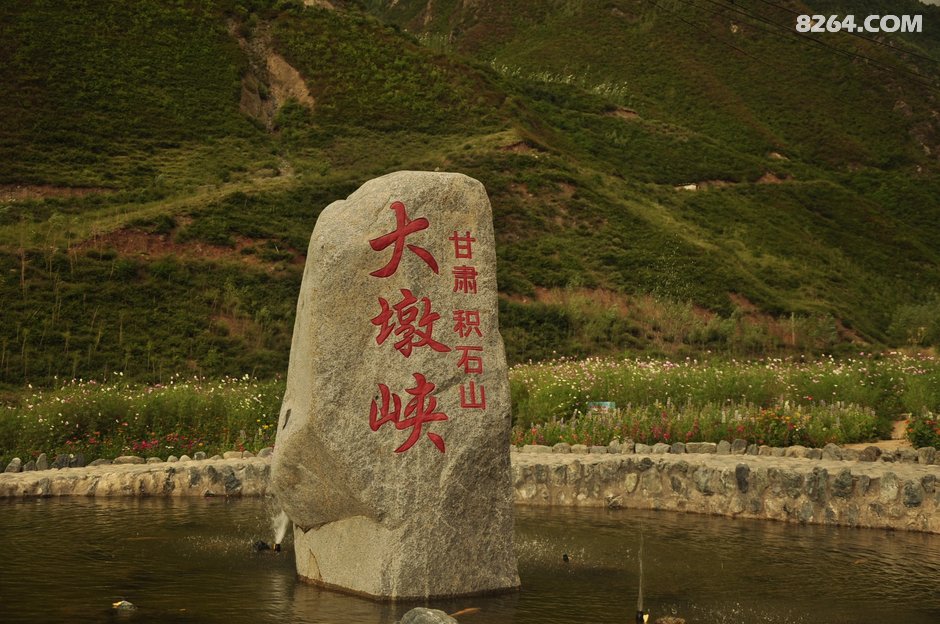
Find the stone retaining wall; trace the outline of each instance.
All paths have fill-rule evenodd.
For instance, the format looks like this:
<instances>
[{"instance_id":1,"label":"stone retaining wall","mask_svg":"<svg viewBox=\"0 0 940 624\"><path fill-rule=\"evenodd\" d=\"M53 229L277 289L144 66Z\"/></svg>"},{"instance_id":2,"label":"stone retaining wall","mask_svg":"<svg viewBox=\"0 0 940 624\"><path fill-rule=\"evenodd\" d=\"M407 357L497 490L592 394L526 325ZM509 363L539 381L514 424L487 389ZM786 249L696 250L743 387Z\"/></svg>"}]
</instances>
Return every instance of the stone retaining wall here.
<instances>
[{"instance_id":1,"label":"stone retaining wall","mask_svg":"<svg viewBox=\"0 0 940 624\"><path fill-rule=\"evenodd\" d=\"M12 498L62 496L260 496L266 495L270 471L269 459L251 458L133 464L120 464L32 471L0 474L0 498Z\"/></svg>"},{"instance_id":2,"label":"stone retaining wall","mask_svg":"<svg viewBox=\"0 0 940 624\"><path fill-rule=\"evenodd\" d=\"M544 506L579 506L667 510L817 524L900 529L940 533L940 466L933 465L815 460L771 456L679 454L635 455L514 453L512 471L517 503Z\"/></svg>"},{"instance_id":3,"label":"stone retaining wall","mask_svg":"<svg viewBox=\"0 0 940 624\"><path fill-rule=\"evenodd\" d=\"M579 506L668 510L795 522L911 530L940 533L940 466L932 464L817 460L805 458L741 455L681 454L584 454L528 452L512 454L512 475L517 504L548 506ZM0 499L52 496L263 496L268 492L269 459L250 458L112 465L0 474Z\"/></svg>"}]
</instances>

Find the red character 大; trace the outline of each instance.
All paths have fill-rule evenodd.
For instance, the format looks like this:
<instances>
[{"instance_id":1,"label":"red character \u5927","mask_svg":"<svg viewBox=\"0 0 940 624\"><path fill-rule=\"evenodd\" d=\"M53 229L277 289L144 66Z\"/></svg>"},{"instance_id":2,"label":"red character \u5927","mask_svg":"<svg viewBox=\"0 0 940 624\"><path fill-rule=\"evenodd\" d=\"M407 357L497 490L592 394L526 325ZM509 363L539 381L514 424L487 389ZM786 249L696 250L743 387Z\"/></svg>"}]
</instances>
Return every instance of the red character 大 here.
<instances>
[{"instance_id":1,"label":"red character \u5927","mask_svg":"<svg viewBox=\"0 0 940 624\"><path fill-rule=\"evenodd\" d=\"M454 326L453 331L458 334L461 338L465 338L474 333L479 337L483 337L480 326L480 314L478 310L453 310L453 316Z\"/></svg>"},{"instance_id":2,"label":"red character \u5927","mask_svg":"<svg viewBox=\"0 0 940 624\"><path fill-rule=\"evenodd\" d=\"M401 337L393 346L407 358L415 348L427 346L437 352L450 352L450 348L432 338L433 323L440 318L439 314L431 312L431 302L426 296L421 299L423 309L419 313L418 300L409 289L401 289L402 300L392 308L386 299L379 297L380 311L370 322L380 328L375 341L381 346L394 330L395 337ZM392 322L393 308L396 314L398 327Z\"/></svg>"},{"instance_id":3,"label":"red character \u5927","mask_svg":"<svg viewBox=\"0 0 940 624\"><path fill-rule=\"evenodd\" d=\"M435 273L439 273L438 264L431 254L424 248L410 244L406 245L405 240L407 236L425 229L429 227L429 220L423 217L411 221L407 215L405 206L401 201L396 201L389 207L396 213L396 229L389 233L368 241L374 251L381 251L390 245L394 245L392 257L386 266L370 273L370 275L382 278L391 276L395 273L401 260L404 249L406 247L421 258Z\"/></svg>"},{"instance_id":4,"label":"red character \u5927","mask_svg":"<svg viewBox=\"0 0 940 624\"><path fill-rule=\"evenodd\" d=\"M464 236L460 236L456 230L448 240L454 241L455 254L455 258L460 259L472 259L472 243L476 241L476 239L472 238L469 231L466 232Z\"/></svg>"},{"instance_id":5,"label":"red character \u5927","mask_svg":"<svg viewBox=\"0 0 940 624\"><path fill-rule=\"evenodd\" d=\"M401 411L401 398L396 394L391 393L386 384L379 384L381 399L381 408L377 403L377 399L373 398L370 410L370 428L375 431L388 422L394 423L397 430L411 429L408 439L395 450L396 453L401 453L411 448L419 440L425 423L448 420L448 415L437 411L437 398L430 395L435 389L435 384L428 382L422 373L413 373L416 386L405 391L413 397L406 405L403 417ZM428 430L427 436L441 453L445 452L444 438Z\"/></svg>"}]
</instances>

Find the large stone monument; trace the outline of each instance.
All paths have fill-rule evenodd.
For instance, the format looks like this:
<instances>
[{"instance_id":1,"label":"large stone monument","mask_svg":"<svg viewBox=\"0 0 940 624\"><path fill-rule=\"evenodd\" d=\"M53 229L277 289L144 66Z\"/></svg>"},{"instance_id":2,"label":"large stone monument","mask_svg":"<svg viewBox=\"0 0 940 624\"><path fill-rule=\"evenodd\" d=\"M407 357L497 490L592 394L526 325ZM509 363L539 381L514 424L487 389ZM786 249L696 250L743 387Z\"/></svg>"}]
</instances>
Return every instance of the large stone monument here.
<instances>
[{"instance_id":1,"label":"large stone monument","mask_svg":"<svg viewBox=\"0 0 940 624\"><path fill-rule=\"evenodd\" d=\"M312 235L297 308L286 391L281 410L272 467L272 485L279 503L293 522L297 571L303 581L393 601L511 590L519 585L513 539L513 506L509 458L510 407L506 361L497 318L496 264L491 209L484 187L474 179L452 173L400 172L369 181L345 200L335 202L322 211Z\"/></svg>"}]
</instances>

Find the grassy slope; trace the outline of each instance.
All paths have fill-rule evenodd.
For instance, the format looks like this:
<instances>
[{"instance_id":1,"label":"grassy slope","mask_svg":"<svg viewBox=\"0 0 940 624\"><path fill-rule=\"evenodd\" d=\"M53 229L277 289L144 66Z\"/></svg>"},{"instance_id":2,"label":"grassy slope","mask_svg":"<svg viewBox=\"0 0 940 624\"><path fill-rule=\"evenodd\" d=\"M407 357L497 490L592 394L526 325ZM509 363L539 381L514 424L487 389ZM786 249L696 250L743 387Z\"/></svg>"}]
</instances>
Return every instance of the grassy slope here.
<instances>
[{"instance_id":1,"label":"grassy slope","mask_svg":"<svg viewBox=\"0 0 940 624\"><path fill-rule=\"evenodd\" d=\"M795 315L788 328L796 347L829 348L839 339L831 315L866 339L886 339L898 309L921 311L940 275L940 176L913 136L936 142L928 117L934 93L888 80L867 66L842 64L793 43L744 31L737 45L783 69L777 73L642 2L556 3L551 11L527 2L481 3L472 19L457 13L458 3L438 3L423 39L433 44L457 27L456 54L442 53L361 13L265 8L266 2L118 2L13 2L0 9L0 83L11 96L0 99L0 182L106 188L86 196L0 203L0 383L14 384L77 375L102 377L115 370L156 379L181 369L207 373L275 373L284 369L303 252L318 211L371 177L395 169L455 169L486 183L495 208L505 331L511 359L684 344L691 348L773 348L786 341L756 314ZM240 77L249 63L229 31L230 23L248 33L268 26L275 49L301 72L316 102L313 112L292 103L281 110L272 134L238 112ZM421 3L402 2L382 17L407 25L420 18ZM693 193L676 192L673 185L712 179L727 185ZM609 115L619 105L636 109L641 119L627 120ZM766 172L793 179L782 184L758 184ZM911 115L892 112L900 92ZM749 313L734 293L757 305Z\"/></svg>"}]
</instances>

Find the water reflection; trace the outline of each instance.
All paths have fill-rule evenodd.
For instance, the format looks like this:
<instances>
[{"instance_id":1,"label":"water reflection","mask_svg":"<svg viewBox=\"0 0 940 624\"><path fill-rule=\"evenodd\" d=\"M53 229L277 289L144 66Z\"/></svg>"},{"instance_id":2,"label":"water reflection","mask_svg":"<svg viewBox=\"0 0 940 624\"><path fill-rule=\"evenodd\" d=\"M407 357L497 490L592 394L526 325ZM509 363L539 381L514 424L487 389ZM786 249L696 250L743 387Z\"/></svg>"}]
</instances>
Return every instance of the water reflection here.
<instances>
[{"instance_id":1,"label":"water reflection","mask_svg":"<svg viewBox=\"0 0 940 624\"><path fill-rule=\"evenodd\" d=\"M523 590L513 594L433 602L432 606L451 613L476 606L481 611L460 619L470 624L631 623L637 599L639 530L644 532L644 602L654 617L677 613L692 623L822 623L899 622L923 624L940 622L940 537L921 534L790 525L658 512L521 509L517 510L517 541ZM290 543L280 555L253 552L250 545L259 540L271 541L271 510L260 500L46 500L0 503L0 535L4 535L6 562L0 569L0 598L3 622L72 621L114 621L111 603L126 599L140 607L132 616L134 622L392 623L411 607L380 604L296 583Z\"/></svg>"}]
</instances>

